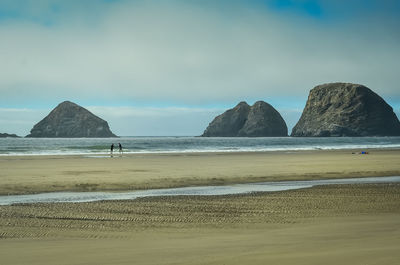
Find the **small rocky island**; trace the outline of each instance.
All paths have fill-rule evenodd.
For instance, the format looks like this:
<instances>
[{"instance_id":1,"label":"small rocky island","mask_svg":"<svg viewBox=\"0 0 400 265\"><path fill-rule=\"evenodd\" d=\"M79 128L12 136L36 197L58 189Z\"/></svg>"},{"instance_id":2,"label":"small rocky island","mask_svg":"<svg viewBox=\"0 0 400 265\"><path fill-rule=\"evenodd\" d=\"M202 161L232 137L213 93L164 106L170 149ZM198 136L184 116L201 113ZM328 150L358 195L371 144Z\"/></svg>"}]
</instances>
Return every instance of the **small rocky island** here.
<instances>
[{"instance_id":1,"label":"small rocky island","mask_svg":"<svg viewBox=\"0 0 400 265\"><path fill-rule=\"evenodd\" d=\"M18 138L20 137L15 134L1 133L0 134L0 138Z\"/></svg>"},{"instance_id":2,"label":"small rocky island","mask_svg":"<svg viewBox=\"0 0 400 265\"><path fill-rule=\"evenodd\" d=\"M349 83L330 83L317 86L310 91L307 103L300 119L291 132L291 136L318 137L341 136L395 136L400 135L400 123L392 108L378 95L368 88L362 85Z\"/></svg>"},{"instance_id":3,"label":"small rocky island","mask_svg":"<svg viewBox=\"0 0 400 265\"><path fill-rule=\"evenodd\" d=\"M258 101L253 106L249 106L246 102L240 102L237 106L232 109L230 109L218 116L211 122L202 135L204 137L263 137L288 136L288 130L285 122L279 113L269 104L263 101Z\"/></svg>"},{"instance_id":4,"label":"small rocky island","mask_svg":"<svg viewBox=\"0 0 400 265\"><path fill-rule=\"evenodd\" d=\"M27 137L38 137L69 138L74 138L83 137L87 138L92 137L116 137L116 135L112 133L107 122L93 114L86 109L70 101L66 101L61 103L55 108L42 120L34 126Z\"/></svg>"}]
</instances>

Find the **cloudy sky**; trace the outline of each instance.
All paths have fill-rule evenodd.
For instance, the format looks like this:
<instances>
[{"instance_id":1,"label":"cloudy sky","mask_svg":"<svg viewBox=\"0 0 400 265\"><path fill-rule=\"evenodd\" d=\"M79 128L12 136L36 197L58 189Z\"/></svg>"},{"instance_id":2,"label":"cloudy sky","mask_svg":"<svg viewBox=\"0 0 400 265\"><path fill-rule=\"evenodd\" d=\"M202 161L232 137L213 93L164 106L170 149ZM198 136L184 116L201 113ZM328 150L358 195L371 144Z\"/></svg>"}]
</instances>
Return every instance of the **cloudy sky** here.
<instances>
[{"instance_id":1,"label":"cloudy sky","mask_svg":"<svg viewBox=\"0 0 400 265\"><path fill-rule=\"evenodd\" d=\"M184 1L64 0L0 0L0 131L24 135L52 109L66 99L87 108L109 122L112 131L119 135L199 135L216 115L242 101L252 104L258 100L263 100L274 106L282 115L291 130L300 116L310 89L319 84L339 81L364 84L384 98L400 116L400 89L398 80L400 65L400 1L380 0L300 0Z\"/></svg>"}]
</instances>

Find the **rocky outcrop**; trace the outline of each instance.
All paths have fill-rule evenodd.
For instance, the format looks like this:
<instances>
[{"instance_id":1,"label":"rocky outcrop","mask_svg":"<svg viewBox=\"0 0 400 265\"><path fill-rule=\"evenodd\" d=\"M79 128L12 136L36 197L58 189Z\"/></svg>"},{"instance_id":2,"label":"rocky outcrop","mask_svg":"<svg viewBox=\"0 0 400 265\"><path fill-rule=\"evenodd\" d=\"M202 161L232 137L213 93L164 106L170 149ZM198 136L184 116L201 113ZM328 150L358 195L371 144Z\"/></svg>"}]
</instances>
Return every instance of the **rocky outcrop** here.
<instances>
[{"instance_id":1,"label":"rocky outcrop","mask_svg":"<svg viewBox=\"0 0 400 265\"><path fill-rule=\"evenodd\" d=\"M107 122L93 114L84 108L74 103L67 101L60 104L50 112L51 113L34 126L30 134L26 137L64 137L68 138L81 137L117 137L111 131Z\"/></svg>"},{"instance_id":2,"label":"rocky outcrop","mask_svg":"<svg viewBox=\"0 0 400 265\"><path fill-rule=\"evenodd\" d=\"M204 137L264 137L283 136L287 136L287 127L285 122L279 113L270 105L262 101L258 101L253 106L249 106L246 102L241 102L235 107L216 117L209 125L202 135Z\"/></svg>"},{"instance_id":3,"label":"rocky outcrop","mask_svg":"<svg viewBox=\"0 0 400 265\"><path fill-rule=\"evenodd\" d=\"M389 136L400 135L400 123L393 110L383 99L371 90L363 85L347 83L330 83L317 86L311 90L305 107L300 119L293 129L291 135L292 136L328 137L329 136Z\"/></svg>"},{"instance_id":4,"label":"rocky outcrop","mask_svg":"<svg viewBox=\"0 0 400 265\"><path fill-rule=\"evenodd\" d=\"M258 101L251 107L245 123L243 127L238 131L238 136L253 137L261 137L288 136L288 130L285 122L277 110L273 108L270 104L262 101Z\"/></svg>"},{"instance_id":5,"label":"rocky outcrop","mask_svg":"<svg viewBox=\"0 0 400 265\"><path fill-rule=\"evenodd\" d=\"M240 102L237 106L232 109L230 109L215 118L209 125L202 135L206 137L232 137L237 136L239 131L243 126L246 122L250 107L246 102Z\"/></svg>"},{"instance_id":6,"label":"rocky outcrop","mask_svg":"<svg viewBox=\"0 0 400 265\"><path fill-rule=\"evenodd\" d=\"M0 134L0 138L18 138L20 137L15 134L1 133Z\"/></svg>"}]
</instances>

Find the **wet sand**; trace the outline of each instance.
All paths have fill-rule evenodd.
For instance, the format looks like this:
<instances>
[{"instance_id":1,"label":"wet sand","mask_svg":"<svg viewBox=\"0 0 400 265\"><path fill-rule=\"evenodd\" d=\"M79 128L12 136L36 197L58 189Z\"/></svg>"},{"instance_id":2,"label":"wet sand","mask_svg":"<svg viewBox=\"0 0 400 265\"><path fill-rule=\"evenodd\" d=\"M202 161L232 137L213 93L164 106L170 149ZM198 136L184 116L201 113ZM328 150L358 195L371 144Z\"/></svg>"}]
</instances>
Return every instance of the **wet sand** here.
<instances>
[{"instance_id":1,"label":"wet sand","mask_svg":"<svg viewBox=\"0 0 400 265\"><path fill-rule=\"evenodd\" d=\"M144 198L131 201L110 201L87 203L65 203L0 206L0 264L214 264L396 264L400 258L400 184L323 185L308 189L266 193L207 197L193 196ZM66 190L124 190L193 185L213 185L259 181L332 178L400 175L400 150L371 150L369 155L352 154L352 150L335 151L199 154L137 155L109 158L63 157L0 157L0 194L16 194Z\"/></svg>"},{"instance_id":2,"label":"wet sand","mask_svg":"<svg viewBox=\"0 0 400 265\"><path fill-rule=\"evenodd\" d=\"M16 205L0 207L0 253L3 264L210 264L396 264L400 258L400 184L367 184L353 185L324 186L301 190L245 195L205 197L186 196L178 197L150 198L127 201L63 204Z\"/></svg>"},{"instance_id":3,"label":"wet sand","mask_svg":"<svg viewBox=\"0 0 400 265\"><path fill-rule=\"evenodd\" d=\"M307 151L285 152L233 153L203 153L155 154L129 155L97 158L81 156L28 156L0 157L0 194L21 194L58 191L94 191L131 190L206 185L219 185L250 182L292 180L377 176L391 176L400 175L400 150L370 150L368 155L353 154L360 150L338 150L336 151Z\"/></svg>"}]
</instances>

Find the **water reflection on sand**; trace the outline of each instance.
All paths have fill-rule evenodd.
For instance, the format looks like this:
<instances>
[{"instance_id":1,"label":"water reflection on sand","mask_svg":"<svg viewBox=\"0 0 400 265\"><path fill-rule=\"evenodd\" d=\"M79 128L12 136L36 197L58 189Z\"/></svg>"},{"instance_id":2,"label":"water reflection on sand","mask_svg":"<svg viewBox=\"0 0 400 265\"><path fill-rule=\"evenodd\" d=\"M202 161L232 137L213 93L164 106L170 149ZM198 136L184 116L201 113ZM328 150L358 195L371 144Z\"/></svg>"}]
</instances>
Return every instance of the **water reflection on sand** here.
<instances>
[{"instance_id":1,"label":"water reflection on sand","mask_svg":"<svg viewBox=\"0 0 400 265\"><path fill-rule=\"evenodd\" d=\"M137 198L157 196L187 196L191 195L200 196L212 196L238 194L257 192L272 192L308 188L320 185L366 184L389 183L395 183L400 182L400 176L393 176L391 177L379 177L359 178L337 179L320 180L298 181L267 182L217 186L208 186L156 189L121 192L59 192L45 193L26 195L18 195L0 196L0 205L7 205L25 203L47 203L68 202L73 203L109 200L132 200Z\"/></svg>"}]
</instances>

